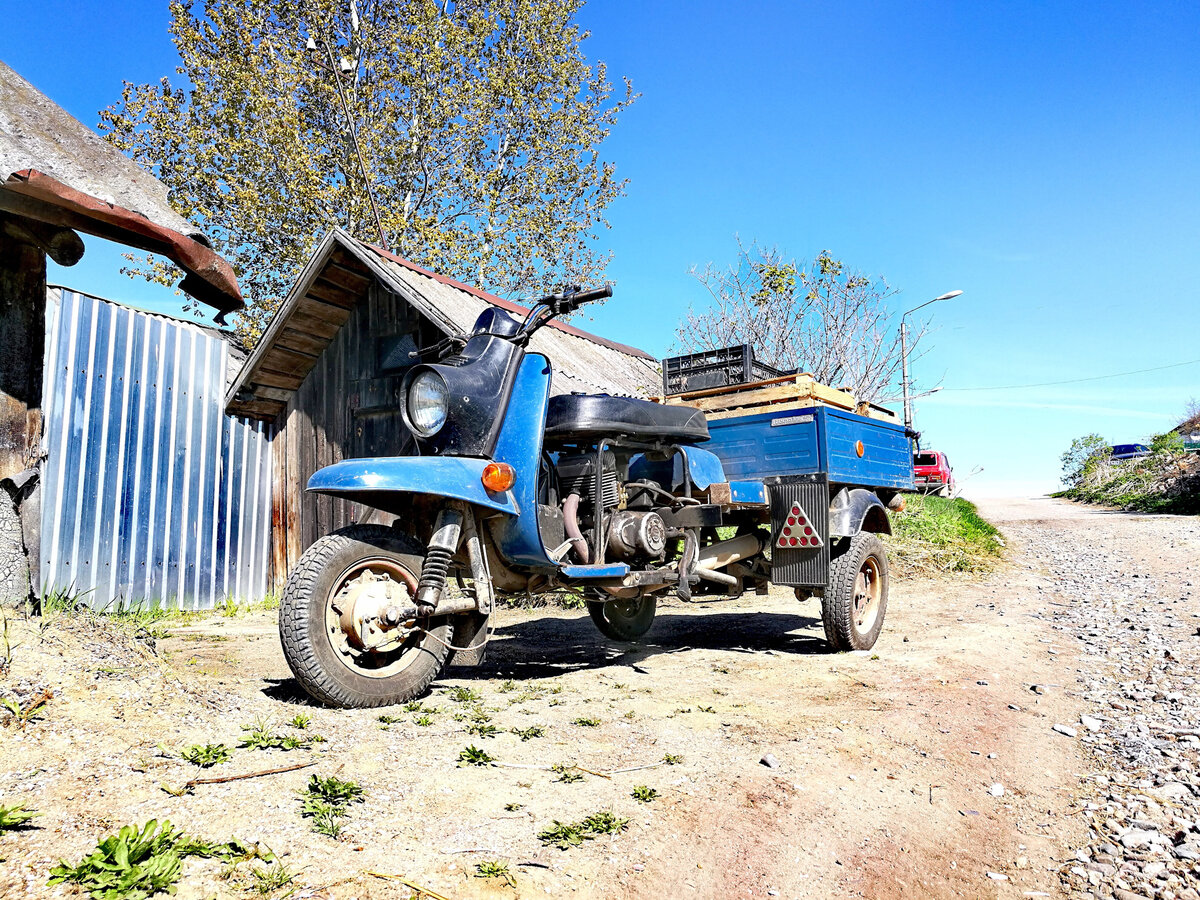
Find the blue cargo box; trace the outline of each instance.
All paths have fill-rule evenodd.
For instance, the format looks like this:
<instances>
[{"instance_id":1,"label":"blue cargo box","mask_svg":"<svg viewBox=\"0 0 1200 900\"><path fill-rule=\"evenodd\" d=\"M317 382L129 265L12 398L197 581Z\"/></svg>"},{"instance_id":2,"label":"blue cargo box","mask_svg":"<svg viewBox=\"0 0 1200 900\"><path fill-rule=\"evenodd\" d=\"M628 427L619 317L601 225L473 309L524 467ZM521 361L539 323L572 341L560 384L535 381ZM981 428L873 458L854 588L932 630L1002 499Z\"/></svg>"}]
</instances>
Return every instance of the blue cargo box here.
<instances>
[{"instance_id":1,"label":"blue cargo box","mask_svg":"<svg viewBox=\"0 0 1200 900\"><path fill-rule=\"evenodd\" d=\"M911 445L903 426L823 406L709 420L711 440L703 446L721 459L727 480L763 479L774 476L825 473L830 483L879 488L914 489L914 480ZM858 451L859 441L862 445L861 457Z\"/></svg>"}]
</instances>

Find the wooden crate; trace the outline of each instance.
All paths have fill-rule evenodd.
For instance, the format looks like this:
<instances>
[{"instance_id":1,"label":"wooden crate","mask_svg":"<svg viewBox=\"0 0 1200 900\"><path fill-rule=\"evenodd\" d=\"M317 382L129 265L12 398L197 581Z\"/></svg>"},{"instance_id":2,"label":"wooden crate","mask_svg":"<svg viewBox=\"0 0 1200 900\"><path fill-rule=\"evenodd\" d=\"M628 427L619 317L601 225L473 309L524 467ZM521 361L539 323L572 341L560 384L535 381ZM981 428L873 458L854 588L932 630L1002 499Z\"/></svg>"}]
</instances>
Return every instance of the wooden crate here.
<instances>
[{"instance_id":1,"label":"wooden crate","mask_svg":"<svg viewBox=\"0 0 1200 900\"><path fill-rule=\"evenodd\" d=\"M767 412L780 412L820 404L853 412L868 417L893 422L898 419L892 411L876 404L858 401L852 393L833 388L816 381L809 372L751 383L713 388L664 397L661 402L672 405L686 405L701 409L709 419L721 419Z\"/></svg>"}]
</instances>

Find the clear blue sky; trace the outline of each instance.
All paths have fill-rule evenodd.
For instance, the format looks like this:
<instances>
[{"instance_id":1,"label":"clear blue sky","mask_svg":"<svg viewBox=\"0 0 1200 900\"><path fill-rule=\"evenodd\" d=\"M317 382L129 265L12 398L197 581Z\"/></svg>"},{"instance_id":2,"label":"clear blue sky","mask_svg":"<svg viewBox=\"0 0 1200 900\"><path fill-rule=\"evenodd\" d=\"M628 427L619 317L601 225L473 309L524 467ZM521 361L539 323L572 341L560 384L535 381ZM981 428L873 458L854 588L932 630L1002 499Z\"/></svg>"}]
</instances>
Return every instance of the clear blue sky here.
<instances>
[{"instance_id":1,"label":"clear blue sky","mask_svg":"<svg viewBox=\"0 0 1200 900\"><path fill-rule=\"evenodd\" d=\"M983 466L970 484L978 493L1044 491L1056 486L1059 455L1073 436L1096 430L1114 442L1137 440L1174 425L1189 397L1200 397L1200 364L1146 374L1043 388L973 391L965 388L1060 381L1199 360L1197 286L1200 268L1200 8L1193 3L833 3L593 2L583 10L588 55L631 79L643 96L620 123L604 152L632 182L602 239L613 249L617 294L588 327L663 355L688 304L703 300L688 267L733 260L736 234L808 259L823 249L900 288L898 311L955 288L965 295L931 308L934 332L915 374L945 390L917 403L917 423L930 445L948 452L960 478ZM52 2L25 16L8 16L0 38L0 57L86 123L118 96L121 80L152 81L174 68L165 2ZM119 257L93 241L83 264L56 276L74 286L166 311L177 302L167 293L114 275Z\"/></svg>"}]
</instances>

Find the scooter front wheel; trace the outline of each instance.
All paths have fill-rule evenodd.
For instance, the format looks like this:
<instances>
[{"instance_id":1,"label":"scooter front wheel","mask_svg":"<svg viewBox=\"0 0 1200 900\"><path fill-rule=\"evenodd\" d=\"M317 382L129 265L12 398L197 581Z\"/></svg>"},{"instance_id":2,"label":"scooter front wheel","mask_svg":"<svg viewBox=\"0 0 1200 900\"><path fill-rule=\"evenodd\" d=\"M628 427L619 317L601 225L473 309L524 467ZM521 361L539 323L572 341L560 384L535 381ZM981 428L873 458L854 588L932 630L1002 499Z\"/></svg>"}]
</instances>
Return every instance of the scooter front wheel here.
<instances>
[{"instance_id":1,"label":"scooter front wheel","mask_svg":"<svg viewBox=\"0 0 1200 900\"><path fill-rule=\"evenodd\" d=\"M383 526L356 524L320 539L305 552L289 578L280 602L279 627L284 656L298 682L312 698L327 705L348 708L378 707L408 701L424 694L447 662L453 627L448 617L429 617L402 622L390 627L383 623L382 611L390 606L409 606L419 580L425 549L412 537Z\"/></svg>"}]
</instances>

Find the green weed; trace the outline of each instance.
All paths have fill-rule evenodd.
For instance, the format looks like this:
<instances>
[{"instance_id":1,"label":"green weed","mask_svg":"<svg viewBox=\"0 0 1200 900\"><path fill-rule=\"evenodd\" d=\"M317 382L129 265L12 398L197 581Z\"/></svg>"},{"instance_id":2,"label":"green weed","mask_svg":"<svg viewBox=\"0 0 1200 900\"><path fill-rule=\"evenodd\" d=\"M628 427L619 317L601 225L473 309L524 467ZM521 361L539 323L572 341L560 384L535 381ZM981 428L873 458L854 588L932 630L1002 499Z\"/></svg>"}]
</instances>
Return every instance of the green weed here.
<instances>
[{"instance_id":1,"label":"green weed","mask_svg":"<svg viewBox=\"0 0 1200 900\"><path fill-rule=\"evenodd\" d=\"M41 815L36 810L26 809L24 803L10 806L0 805L0 832L24 828L32 819Z\"/></svg>"},{"instance_id":2,"label":"green weed","mask_svg":"<svg viewBox=\"0 0 1200 900\"><path fill-rule=\"evenodd\" d=\"M485 751L472 745L470 745L461 751L458 757L459 762L459 766L469 765L476 766L484 766L492 763L496 760Z\"/></svg>"},{"instance_id":3,"label":"green weed","mask_svg":"<svg viewBox=\"0 0 1200 900\"><path fill-rule=\"evenodd\" d=\"M569 824L554 820L552 826L540 832L538 837L542 842L565 850L581 844L585 840L595 839L596 835L617 833L627 828L629 819L619 818L609 811L602 811L593 814L580 822Z\"/></svg>"},{"instance_id":4,"label":"green weed","mask_svg":"<svg viewBox=\"0 0 1200 900\"><path fill-rule=\"evenodd\" d=\"M292 727L298 730L306 730L311 722L311 716L308 714L302 713L298 713L287 723Z\"/></svg>"},{"instance_id":5,"label":"green weed","mask_svg":"<svg viewBox=\"0 0 1200 900\"><path fill-rule=\"evenodd\" d=\"M483 861L477 864L476 869L475 877L486 878L502 878L511 885L515 883L513 878L509 871L509 867L507 863L496 861Z\"/></svg>"},{"instance_id":6,"label":"green weed","mask_svg":"<svg viewBox=\"0 0 1200 900\"><path fill-rule=\"evenodd\" d=\"M448 694L450 700L454 702L468 704L478 703L482 699L473 689L465 687L455 687L450 690Z\"/></svg>"},{"instance_id":7,"label":"green weed","mask_svg":"<svg viewBox=\"0 0 1200 900\"><path fill-rule=\"evenodd\" d=\"M643 803L648 803L658 798L660 794L654 789L644 785L640 786L635 786L630 795L636 800Z\"/></svg>"},{"instance_id":8,"label":"green weed","mask_svg":"<svg viewBox=\"0 0 1200 900\"><path fill-rule=\"evenodd\" d=\"M580 717L573 720L572 724L584 727L595 727L601 725L600 720L591 718Z\"/></svg>"},{"instance_id":9,"label":"green weed","mask_svg":"<svg viewBox=\"0 0 1200 900\"><path fill-rule=\"evenodd\" d=\"M554 781L565 783L576 783L584 780L584 775L577 771L576 767L572 764L560 764L551 765L551 771L559 775Z\"/></svg>"},{"instance_id":10,"label":"green weed","mask_svg":"<svg viewBox=\"0 0 1200 900\"><path fill-rule=\"evenodd\" d=\"M434 721L429 715L422 715L414 718L414 724L423 727L427 727L433 725Z\"/></svg>"},{"instance_id":11,"label":"green weed","mask_svg":"<svg viewBox=\"0 0 1200 900\"><path fill-rule=\"evenodd\" d=\"M503 682L497 687L497 691L501 693L508 693L516 690L516 682L510 679Z\"/></svg>"},{"instance_id":12,"label":"green weed","mask_svg":"<svg viewBox=\"0 0 1200 900\"><path fill-rule=\"evenodd\" d=\"M294 875L281 864L277 863L273 866L267 867L254 867L250 871L253 881L253 890L260 895L266 896L293 883Z\"/></svg>"},{"instance_id":13,"label":"green weed","mask_svg":"<svg viewBox=\"0 0 1200 900\"><path fill-rule=\"evenodd\" d=\"M309 748L313 742L324 742L324 738L319 735L307 735L302 737L293 735L287 735L274 732L270 724L262 720L257 720L254 724L242 725L244 735L238 746L242 748L259 750L280 749L286 751Z\"/></svg>"},{"instance_id":14,"label":"green weed","mask_svg":"<svg viewBox=\"0 0 1200 900\"><path fill-rule=\"evenodd\" d=\"M47 689L23 702L13 697L0 698L0 706L9 716L4 724L14 724L18 730L23 730L27 725L44 717L46 704L55 696L52 691Z\"/></svg>"},{"instance_id":15,"label":"green weed","mask_svg":"<svg viewBox=\"0 0 1200 900\"><path fill-rule=\"evenodd\" d=\"M539 738L545 736L545 727L538 725L533 725L524 729L514 728L510 729L511 733L515 734L524 742L534 738Z\"/></svg>"},{"instance_id":16,"label":"green weed","mask_svg":"<svg viewBox=\"0 0 1200 900\"><path fill-rule=\"evenodd\" d=\"M680 755L665 753L662 760L667 765L677 765L683 763L683 757Z\"/></svg>"},{"instance_id":17,"label":"green weed","mask_svg":"<svg viewBox=\"0 0 1200 900\"><path fill-rule=\"evenodd\" d=\"M214 858L230 861L251 858L274 859L273 855L235 841L215 843L189 837L177 830L167 821L151 820L141 827L129 825L101 841L93 852L73 867L62 861L50 871L49 886L66 882L75 884L98 900L141 900L161 891L173 893L181 872L182 860L191 856Z\"/></svg>"},{"instance_id":18,"label":"green weed","mask_svg":"<svg viewBox=\"0 0 1200 900\"><path fill-rule=\"evenodd\" d=\"M504 809L510 812L518 811L524 808L525 804L518 803L514 802L510 802L505 804Z\"/></svg>"},{"instance_id":19,"label":"green weed","mask_svg":"<svg viewBox=\"0 0 1200 900\"><path fill-rule=\"evenodd\" d=\"M465 730L468 734L472 734L481 737L494 737L499 733L499 729L495 726L490 724L485 724L475 723L468 726Z\"/></svg>"},{"instance_id":20,"label":"green weed","mask_svg":"<svg viewBox=\"0 0 1200 900\"><path fill-rule=\"evenodd\" d=\"M213 744L209 743L204 745L195 744L184 749L180 754L180 758L199 767L204 768L229 761L233 753L232 749L223 744Z\"/></svg>"},{"instance_id":21,"label":"green weed","mask_svg":"<svg viewBox=\"0 0 1200 900\"><path fill-rule=\"evenodd\" d=\"M342 819L347 815L349 804L363 802L363 789L355 782L342 780L332 776L324 778L312 774L304 791L298 793L302 802L301 816L312 819L312 827L315 832L337 839L342 831Z\"/></svg>"}]
</instances>

